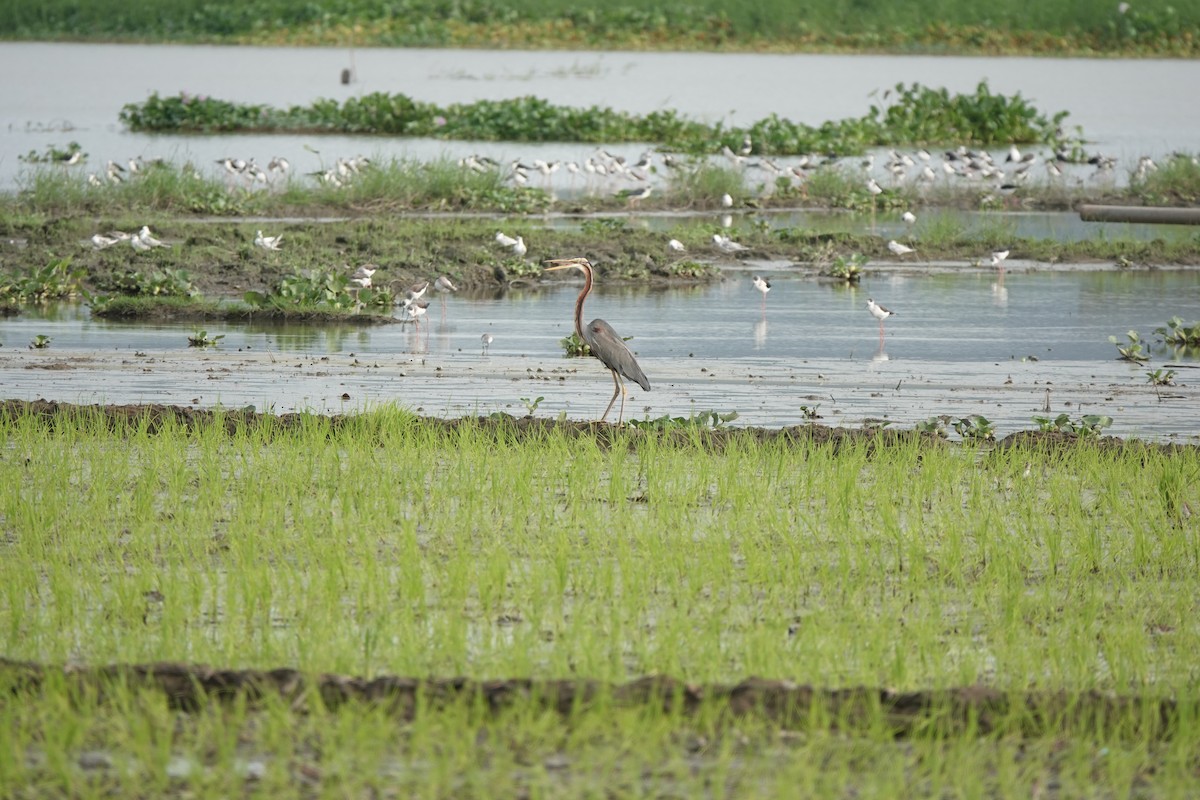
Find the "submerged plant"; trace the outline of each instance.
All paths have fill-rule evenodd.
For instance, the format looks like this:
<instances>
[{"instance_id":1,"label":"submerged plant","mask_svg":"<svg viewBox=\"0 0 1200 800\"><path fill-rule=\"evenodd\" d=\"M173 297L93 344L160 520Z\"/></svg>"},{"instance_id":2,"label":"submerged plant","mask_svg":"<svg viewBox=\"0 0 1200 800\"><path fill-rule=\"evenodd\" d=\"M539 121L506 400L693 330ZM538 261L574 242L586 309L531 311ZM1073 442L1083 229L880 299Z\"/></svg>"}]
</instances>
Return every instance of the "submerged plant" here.
<instances>
[{"instance_id":1,"label":"submerged plant","mask_svg":"<svg viewBox=\"0 0 1200 800\"><path fill-rule=\"evenodd\" d=\"M1164 327L1155 328L1155 333L1162 337L1163 342L1171 347L1183 348L1200 347L1200 322L1195 322L1190 325L1185 325L1181 317L1173 316Z\"/></svg>"},{"instance_id":2,"label":"submerged plant","mask_svg":"<svg viewBox=\"0 0 1200 800\"><path fill-rule=\"evenodd\" d=\"M85 162L87 158L87 153L83 152L79 142L71 141L64 150L54 145L48 146L45 150L40 152L31 150L27 154L18 156L18 160L31 164L54 164L75 165Z\"/></svg>"},{"instance_id":3,"label":"submerged plant","mask_svg":"<svg viewBox=\"0 0 1200 800\"><path fill-rule=\"evenodd\" d=\"M822 275L840 280L850 284L858 284L863 274L863 270L868 260L866 256L857 253L847 256L837 255L827 267L822 271Z\"/></svg>"},{"instance_id":4,"label":"submerged plant","mask_svg":"<svg viewBox=\"0 0 1200 800\"><path fill-rule=\"evenodd\" d=\"M591 352L590 348L585 341L574 332L560 340L560 344L564 350L566 357L570 358L575 357L583 357L590 356Z\"/></svg>"},{"instance_id":5,"label":"submerged plant","mask_svg":"<svg viewBox=\"0 0 1200 800\"><path fill-rule=\"evenodd\" d=\"M1039 431L1063 433L1084 437L1097 436L1103 429L1112 426L1113 420L1110 416L1092 414L1083 416L1074 420L1065 412L1053 418L1038 416L1031 418L1038 426Z\"/></svg>"},{"instance_id":6,"label":"submerged plant","mask_svg":"<svg viewBox=\"0 0 1200 800\"><path fill-rule=\"evenodd\" d=\"M224 334L210 335L204 330L200 329L196 329L191 336L188 337L188 343L190 347L203 347L214 346L218 343L220 339L224 338Z\"/></svg>"},{"instance_id":7,"label":"submerged plant","mask_svg":"<svg viewBox=\"0 0 1200 800\"><path fill-rule=\"evenodd\" d=\"M966 417L960 418L953 423L954 430L966 441L994 441L995 433L992 423L986 418L981 415L970 415Z\"/></svg>"},{"instance_id":8,"label":"submerged plant","mask_svg":"<svg viewBox=\"0 0 1200 800\"><path fill-rule=\"evenodd\" d=\"M1144 342L1140 338L1138 332L1134 330L1129 330L1126 335L1129 341L1127 345L1122 345L1116 336L1109 336L1109 341L1116 346L1121 359L1137 363L1143 362L1149 360L1150 355L1143 350Z\"/></svg>"},{"instance_id":9,"label":"submerged plant","mask_svg":"<svg viewBox=\"0 0 1200 800\"><path fill-rule=\"evenodd\" d=\"M81 283L86 274L84 269L71 267L71 257L53 260L46 267L34 268L21 273L5 275L0 275L0 303L8 302L17 304L38 303L75 296L80 290Z\"/></svg>"},{"instance_id":10,"label":"submerged plant","mask_svg":"<svg viewBox=\"0 0 1200 800\"><path fill-rule=\"evenodd\" d=\"M1151 371L1147 371L1147 383L1153 386L1171 386L1175 385L1174 380L1177 371L1170 369L1158 369Z\"/></svg>"},{"instance_id":11,"label":"submerged plant","mask_svg":"<svg viewBox=\"0 0 1200 800\"><path fill-rule=\"evenodd\" d=\"M728 423L737 419L739 415L736 411L721 413L711 410L697 413L689 417L664 415L658 418L641 420L631 419L628 424L636 428L650 430L656 430L710 428L715 429L724 427Z\"/></svg>"},{"instance_id":12,"label":"submerged plant","mask_svg":"<svg viewBox=\"0 0 1200 800\"><path fill-rule=\"evenodd\" d=\"M948 427L951 418L947 415L940 415L930 417L915 424L914 429L919 432L932 434L941 438L948 438Z\"/></svg>"}]
</instances>

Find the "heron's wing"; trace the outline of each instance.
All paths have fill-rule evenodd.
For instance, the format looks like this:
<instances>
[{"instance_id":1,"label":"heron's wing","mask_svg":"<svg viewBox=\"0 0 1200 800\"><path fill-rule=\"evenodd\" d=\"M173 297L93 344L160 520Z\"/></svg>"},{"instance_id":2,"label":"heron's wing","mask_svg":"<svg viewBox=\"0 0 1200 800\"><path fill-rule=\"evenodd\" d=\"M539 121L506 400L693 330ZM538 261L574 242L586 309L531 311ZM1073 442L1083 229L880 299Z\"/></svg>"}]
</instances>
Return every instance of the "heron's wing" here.
<instances>
[{"instance_id":1,"label":"heron's wing","mask_svg":"<svg viewBox=\"0 0 1200 800\"><path fill-rule=\"evenodd\" d=\"M623 376L638 383L644 390L650 391L650 384L649 380L638 364L632 352L616 331L603 319L594 319L583 331L585 341L594 355L608 367Z\"/></svg>"}]
</instances>

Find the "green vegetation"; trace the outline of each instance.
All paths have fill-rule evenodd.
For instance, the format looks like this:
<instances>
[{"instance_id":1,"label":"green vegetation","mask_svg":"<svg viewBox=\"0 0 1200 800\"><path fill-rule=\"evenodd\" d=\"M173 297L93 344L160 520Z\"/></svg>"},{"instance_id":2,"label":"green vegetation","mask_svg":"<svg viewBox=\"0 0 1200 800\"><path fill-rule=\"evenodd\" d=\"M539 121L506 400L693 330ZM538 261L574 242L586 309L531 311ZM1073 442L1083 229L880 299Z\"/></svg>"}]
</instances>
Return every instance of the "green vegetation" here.
<instances>
[{"instance_id":1,"label":"green vegetation","mask_svg":"<svg viewBox=\"0 0 1200 800\"><path fill-rule=\"evenodd\" d=\"M736 149L749 134L754 152L781 155L860 152L871 146L910 144L955 144L990 145L1016 142L1058 144L1065 110L1047 117L1018 94L1010 98L992 93L984 81L972 94L955 94L922 86L897 84L889 102L872 105L865 116L811 127L772 115L744 129L689 121L670 110L652 112L643 117L607 108L556 106L536 97L443 106L413 100L402 94L373 93L343 101L321 100L310 106L278 109L266 105L242 104L186 94L161 98L156 92L143 102L125 104L119 117L131 130L166 133L262 132L367 133L489 141L614 143L629 141L668 144L677 152L714 153L723 145Z\"/></svg>"},{"instance_id":2,"label":"green vegetation","mask_svg":"<svg viewBox=\"0 0 1200 800\"><path fill-rule=\"evenodd\" d=\"M1108 336L1109 341L1117 348L1120 359L1138 363L1150 360L1150 353L1143 347L1149 347L1148 343L1141 339L1139 333L1134 330L1129 330L1126 335L1129 343L1124 344L1115 336Z\"/></svg>"},{"instance_id":3,"label":"green vegetation","mask_svg":"<svg viewBox=\"0 0 1200 800\"><path fill-rule=\"evenodd\" d=\"M1180 317L1174 316L1167 322L1166 326L1155 329L1155 333L1159 335L1167 346L1174 348L1200 348L1200 322L1194 322L1190 325L1186 325Z\"/></svg>"},{"instance_id":4,"label":"green vegetation","mask_svg":"<svg viewBox=\"0 0 1200 800\"><path fill-rule=\"evenodd\" d=\"M220 339L224 338L224 334L211 335L206 331L202 329L196 329L188 338L188 346L203 348L217 345Z\"/></svg>"},{"instance_id":5,"label":"green vegetation","mask_svg":"<svg viewBox=\"0 0 1200 800\"><path fill-rule=\"evenodd\" d=\"M751 706L736 716L704 701L687 713L660 703L617 704L603 692L556 712L518 685L500 711L473 695L454 700L425 695L407 715L376 702L336 703L336 693L206 704L183 714L162 695L113 679L100 691L78 691L61 675L31 689L1 671L0 736L0 796L223 796L243 795L595 796L598 788L624 794L790 796L801 786L822 797L895 797L901 785L920 793L1029 798L1051 783L1062 796L1178 797L1191 793L1200 738L1193 658L1200 646L1194 607L1200 584L1194 509L1200 508L1200 464L1192 448L1102 447L1095 439L1053 449L1019 444L989 451L925 444L890 431L825 445L799 435L762 440L749 431L699 429L664 433L550 426L524 436L516 421L440 423L387 407L340 419L132 414L122 420L93 409L66 409L43 417L11 406L0 418L0 653L54 666L185 661L232 668L294 667L304 673L614 681L659 674L701 684L762 676L828 687L889 687L903 691L978 685L1005 692L1064 692L1065 713L1038 713L1022 704L954 724L947 706L934 701L904 724L876 700L839 714L822 710L784 721ZM1109 694L1171 701L1164 715L1132 702L1095 717L1076 711Z\"/></svg>"},{"instance_id":6,"label":"green vegetation","mask_svg":"<svg viewBox=\"0 0 1200 800\"><path fill-rule=\"evenodd\" d=\"M1065 433L1079 436L1097 436L1103 429L1112 426L1113 419L1105 415L1084 415L1074 420L1065 412L1053 418L1038 416L1032 418L1037 425L1039 430L1045 432Z\"/></svg>"},{"instance_id":7,"label":"green vegetation","mask_svg":"<svg viewBox=\"0 0 1200 800\"><path fill-rule=\"evenodd\" d=\"M1189 154L1175 154L1161 166L1154 169L1145 169L1135 172L1132 178L1130 188L1133 195L1142 202L1148 205L1186 205L1200 203L1200 157Z\"/></svg>"},{"instance_id":8,"label":"green vegetation","mask_svg":"<svg viewBox=\"0 0 1200 800\"><path fill-rule=\"evenodd\" d=\"M51 300L68 299L78 294L86 272L82 268L70 266L73 260L69 257L54 260L42 267L33 267L25 271L7 274L0 274L0 303L10 303L14 305L46 302Z\"/></svg>"},{"instance_id":9,"label":"green vegetation","mask_svg":"<svg viewBox=\"0 0 1200 800\"><path fill-rule=\"evenodd\" d=\"M95 41L157 41L321 45L533 48L919 52L940 53L1112 54L1117 55L1196 56L1200 12L1192 5L1161 0L1139 0L1122 13L1117 4L1103 6L1056 0L1031 6L1019 0L971 3L864 0L851 6L831 0L814 0L799 10L785 0L764 0L751 4L720 3L716 0L661 0L652 4L567 3L562 0L469 0L318 0L302 4L271 0L159 0L132 6L108 0L80 4L64 0L29 3L10 0L0 5L0 37L15 39L83 39Z\"/></svg>"},{"instance_id":10,"label":"green vegetation","mask_svg":"<svg viewBox=\"0 0 1200 800\"><path fill-rule=\"evenodd\" d=\"M280 309L349 311L363 309L374 309L378 311L389 311L395 303L391 291L385 287L357 289L350 283L350 275L344 272L333 272L321 270L312 270L285 276L274 290L266 293L248 291L243 298L247 305L257 308Z\"/></svg>"}]
</instances>

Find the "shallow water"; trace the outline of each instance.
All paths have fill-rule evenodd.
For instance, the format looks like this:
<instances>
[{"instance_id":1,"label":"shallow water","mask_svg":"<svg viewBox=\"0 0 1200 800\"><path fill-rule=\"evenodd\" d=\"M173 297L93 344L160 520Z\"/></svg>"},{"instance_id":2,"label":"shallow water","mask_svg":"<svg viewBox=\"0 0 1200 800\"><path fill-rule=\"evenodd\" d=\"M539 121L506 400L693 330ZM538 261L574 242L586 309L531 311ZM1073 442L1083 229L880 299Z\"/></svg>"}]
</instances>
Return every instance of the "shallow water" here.
<instances>
[{"instance_id":1,"label":"shallow water","mask_svg":"<svg viewBox=\"0 0 1200 800\"><path fill-rule=\"evenodd\" d=\"M717 285L674 289L616 288L594 294L584 317L602 316L628 337L654 387L649 394L634 386L626 416L688 415L702 410L739 411L740 423L776 426L800 422L800 405L817 406L825 424L859 425L871 417L908 425L935 414L982 414L1009 431L1032 426L1030 416L1045 413L1048 389L1052 413L1105 413L1117 419L1112 433L1163 438L1200 435L1200 389L1191 387L1199 361L1159 349L1148 366L1121 363L1107 337L1136 328L1145 340L1174 313L1191 320L1200 308L1200 285L1193 272L1025 272L1018 262L1002 278L991 270L931 274L900 267L875 269L857 290L822 282L805 273L775 269L765 311L747 273L732 272ZM576 285L555 285L492 297L452 296L443 317L436 297L422 327L206 325L210 334L225 333L219 347L201 351L185 346L194 325L139 325L93 320L78 307L0 321L0 380L6 397L42 397L79 402L155 402L337 411L390 399L435 415L526 411L526 402L545 397L537 413L597 417L611 393L611 380L596 360L563 359L557 341L568 333ZM1175 363L1181 386L1157 391L1146 383L1146 371ZM864 306L870 296L894 309L881 350L877 324ZM22 349L37 333L53 337L47 351ZM480 336L487 331L495 338L484 355Z\"/></svg>"},{"instance_id":2,"label":"shallow water","mask_svg":"<svg viewBox=\"0 0 1200 800\"><path fill-rule=\"evenodd\" d=\"M1160 157L1175 150L1195 151L1200 108L1192 96L1200 80L1200 62L1177 60L1114 60L846 55L796 55L391 49L290 48L7 43L0 47L0 72L22 78L0 83L0 188L11 188L22 166L16 156L77 140L90 155L87 169L97 170L108 159L163 157L179 163L189 160L215 171L215 160L231 155L265 162L278 153L291 159L298 172L314 171L337 157L364 153L426 160L481 151L503 162L518 158L585 159L595 148L577 145L458 142L380 137L248 136L158 136L125 132L117 121L122 104L143 101L151 92L204 94L234 101L277 105L306 104L323 97L341 100L370 92L404 92L417 99L444 104L535 95L556 103L577 106L602 105L639 114L670 107L694 119L740 125L774 114L808 124L861 115L898 81L969 93L985 78L993 92L1023 95L1047 113L1068 110L1067 126L1081 125L1093 149L1119 158L1118 173L1128 174L1140 154ZM358 82L342 87L338 76L354 59ZM609 149L636 158L641 145Z\"/></svg>"}]
</instances>

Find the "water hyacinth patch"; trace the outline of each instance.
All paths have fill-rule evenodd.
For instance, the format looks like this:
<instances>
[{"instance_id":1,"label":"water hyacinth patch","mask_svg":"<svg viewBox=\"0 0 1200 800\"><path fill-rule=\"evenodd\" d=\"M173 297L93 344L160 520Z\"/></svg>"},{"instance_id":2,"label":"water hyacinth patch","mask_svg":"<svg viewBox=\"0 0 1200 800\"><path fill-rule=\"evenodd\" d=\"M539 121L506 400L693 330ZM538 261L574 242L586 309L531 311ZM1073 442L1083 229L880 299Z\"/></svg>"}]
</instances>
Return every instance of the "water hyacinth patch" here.
<instances>
[{"instance_id":1,"label":"water hyacinth patch","mask_svg":"<svg viewBox=\"0 0 1200 800\"><path fill-rule=\"evenodd\" d=\"M155 93L142 102L125 104L119 119L133 131L212 133L240 131L306 133L370 133L487 141L612 143L639 142L666 144L681 152L710 153L725 145L736 149L748 135L757 154L796 155L813 152L854 154L872 146L925 143L936 144L1058 143L1065 110L1048 117L1018 94L1011 97L992 93L985 81L973 93L952 95L944 89L898 84L885 94L891 101L872 106L864 116L811 126L772 115L743 129L692 121L671 110L660 110L641 116L602 107L579 108L555 105L536 97L480 101L443 107L398 94L373 93L343 101L327 99L285 109L184 95L163 97Z\"/></svg>"}]
</instances>

